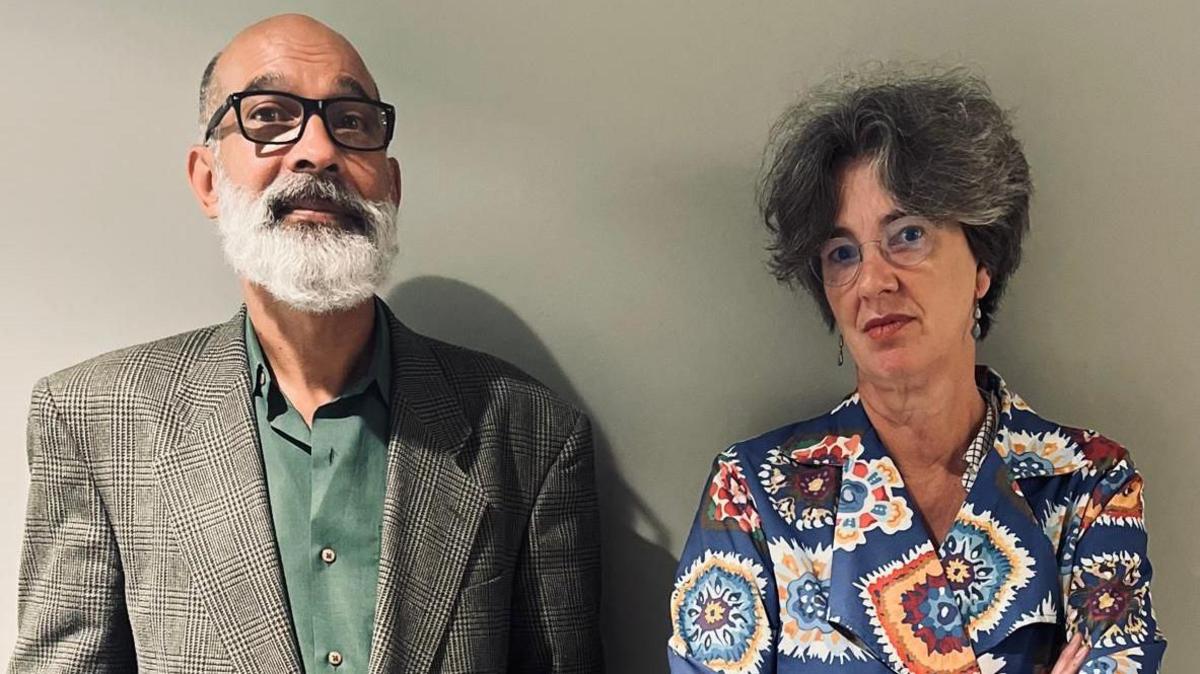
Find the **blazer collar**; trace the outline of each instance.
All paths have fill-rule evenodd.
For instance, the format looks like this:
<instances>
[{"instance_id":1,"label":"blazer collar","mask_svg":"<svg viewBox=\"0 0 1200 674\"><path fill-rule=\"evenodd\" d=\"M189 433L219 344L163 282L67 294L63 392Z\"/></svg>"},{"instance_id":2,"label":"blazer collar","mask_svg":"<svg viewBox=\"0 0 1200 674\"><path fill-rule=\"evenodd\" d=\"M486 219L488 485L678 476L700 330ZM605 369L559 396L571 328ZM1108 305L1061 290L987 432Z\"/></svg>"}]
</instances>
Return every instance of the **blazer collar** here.
<instances>
[{"instance_id":1,"label":"blazer collar","mask_svg":"<svg viewBox=\"0 0 1200 674\"><path fill-rule=\"evenodd\" d=\"M1002 400L995 451L987 455L950 531L940 548L936 549L896 467L870 423L857 393L847 397L828 417L823 438L808 433L792 437L786 443L793 461L811 465L840 465L841 473L834 525L826 619L853 633L861 643L896 672L925 671L968 672L977 666L976 654L988 651L1021 626L1039 622L1055 622L1062 611L1055 549L1023 495L1020 480L1058 475L1079 467L1069 445L1057 445L1049 424L1038 417L989 369L979 368L978 381Z\"/></svg>"},{"instance_id":2,"label":"blazer collar","mask_svg":"<svg viewBox=\"0 0 1200 674\"><path fill-rule=\"evenodd\" d=\"M173 430L155 448L155 469L174 533L197 588L238 672L299 671L299 652L293 637L252 404L245 335L246 310L244 305L233 318L200 337L208 339L195 363L181 381L170 416ZM429 672L454 605L487 500L477 482L462 466L461 451L473 430L430 341L410 331L383 305L391 341L390 416L387 480L381 535L381 556L370 672Z\"/></svg>"},{"instance_id":3,"label":"blazer collar","mask_svg":"<svg viewBox=\"0 0 1200 674\"><path fill-rule=\"evenodd\" d=\"M448 369L431 347L432 341L409 330L384 306L392 337L393 362L386 493L383 514L375 622L368 671L374 674L397 672L426 674L435 667L437 653L454 609L476 537L489 503L478 479L472 475L474 454L467 449L474 430L449 378Z\"/></svg>"}]
</instances>

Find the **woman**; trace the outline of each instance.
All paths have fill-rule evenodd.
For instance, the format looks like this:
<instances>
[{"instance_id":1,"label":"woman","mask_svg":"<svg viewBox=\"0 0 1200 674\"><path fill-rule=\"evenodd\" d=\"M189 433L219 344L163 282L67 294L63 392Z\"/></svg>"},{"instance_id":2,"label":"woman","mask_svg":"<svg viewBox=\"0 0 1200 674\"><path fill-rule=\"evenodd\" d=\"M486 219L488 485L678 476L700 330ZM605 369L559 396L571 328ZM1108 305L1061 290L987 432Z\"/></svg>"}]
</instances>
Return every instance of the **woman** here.
<instances>
[{"instance_id":1,"label":"woman","mask_svg":"<svg viewBox=\"0 0 1200 674\"><path fill-rule=\"evenodd\" d=\"M760 196L765 219L774 237L772 267L779 279L809 290L828 324L839 332L839 364L847 352L857 369L857 391L828 413L734 445L718 456L681 561L671 602L670 663L674 672L958 672L1149 673L1158 671L1165 646L1151 610L1140 478L1124 448L1091 431L1062 426L1038 417L991 369L975 366L976 341L987 335L1028 226L1028 166L1009 123L983 82L960 70L924 76L882 72L852 77L808 95L778 124Z\"/></svg>"}]
</instances>

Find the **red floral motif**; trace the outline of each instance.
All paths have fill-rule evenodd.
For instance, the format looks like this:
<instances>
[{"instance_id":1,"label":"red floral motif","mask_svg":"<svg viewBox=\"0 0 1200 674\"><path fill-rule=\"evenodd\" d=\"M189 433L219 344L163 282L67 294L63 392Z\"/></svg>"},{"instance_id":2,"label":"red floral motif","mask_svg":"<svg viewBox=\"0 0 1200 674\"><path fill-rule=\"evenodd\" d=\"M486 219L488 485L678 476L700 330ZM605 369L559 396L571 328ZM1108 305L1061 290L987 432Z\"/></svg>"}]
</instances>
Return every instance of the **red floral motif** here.
<instances>
[{"instance_id":1,"label":"red floral motif","mask_svg":"<svg viewBox=\"0 0 1200 674\"><path fill-rule=\"evenodd\" d=\"M709 519L714 522L728 521L736 524L738 528L747 533L761 535L761 519L753 504L747 481L741 468L736 459L718 459L717 467L709 487L710 502L707 511Z\"/></svg>"},{"instance_id":2,"label":"red floral motif","mask_svg":"<svg viewBox=\"0 0 1200 674\"><path fill-rule=\"evenodd\" d=\"M810 446L797 448L792 451L790 456L795 461L800 463L823 464L844 464L861 451L861 435L848 436L827 435L817 443Z\"/></svg>"},{"instance_id":3,"label":"red floral motif","mask_svg":"<svg viewBox=\"0 0 1200 674\"><path fill-rule=\"evenodd\" d=\"M1119 444L1106 437L1092 431L1077 429L1064 429L1071 438L1078 444L1085 459L1092 464L1093 470L1101 473L1105 472L1119 461L1127 457L1127 450Z\"/></svg>"}]
</instances>

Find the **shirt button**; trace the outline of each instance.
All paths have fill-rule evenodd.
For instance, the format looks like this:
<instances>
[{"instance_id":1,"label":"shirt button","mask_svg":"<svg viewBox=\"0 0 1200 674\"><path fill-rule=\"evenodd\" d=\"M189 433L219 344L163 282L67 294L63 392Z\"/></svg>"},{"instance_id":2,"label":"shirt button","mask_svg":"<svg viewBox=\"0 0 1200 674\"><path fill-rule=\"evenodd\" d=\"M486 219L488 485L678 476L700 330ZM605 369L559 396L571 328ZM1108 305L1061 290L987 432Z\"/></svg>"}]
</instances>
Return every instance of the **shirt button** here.
<instances>
[{"instance_id":1,"label":"shirt button","mask_svg":"<svg viewBox=\"0 0 1200 674\"><path fill-rule=\"evenodd\" d=\"M337 556L334 549L327 547L321 550L320 554L322 561L328 564L332 564L336 560Z\"/></svg>"},{"instance_id":2,"label":"shirt button","mask_svg":"<svg viewBox=\"0 0 1200 674\"><path fill-rule=\"evenodd\" d=\"M343 656L339 651L333 650L328 653L327 660L330 665L334 667L338 667L343 661Z\"/></svg>"}]
</instances>

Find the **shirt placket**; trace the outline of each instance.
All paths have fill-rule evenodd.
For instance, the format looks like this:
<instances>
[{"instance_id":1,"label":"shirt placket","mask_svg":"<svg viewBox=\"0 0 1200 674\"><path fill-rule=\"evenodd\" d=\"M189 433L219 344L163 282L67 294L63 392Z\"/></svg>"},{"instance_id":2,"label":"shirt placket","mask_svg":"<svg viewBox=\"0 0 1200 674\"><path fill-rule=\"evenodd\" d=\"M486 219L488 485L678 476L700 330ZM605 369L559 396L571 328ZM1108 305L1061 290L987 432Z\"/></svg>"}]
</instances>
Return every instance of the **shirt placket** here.
<instances>
[{"instance_id":1,"label":"shirt placket","mask_svg":"<svg viewBox=\"0 0 1200 674\"><path fill-rule=\"evenodd\" d=\"M353 447L339 441L338 427L347 423L344 419L321 417L319 409L311 426L312 494L310 510L310 529L311 533L309 553L312 566L312 619L315 668L319 671L336 672L365 671L365 654L356 652L346 621L351 617L343 614L342 593L346 588L345 575L351 561L344 530L339 530L335 521L343 508L353 508L353 504L336 497L336 476L341 465L352 458Z\"/></svg>"}]
</instances>

